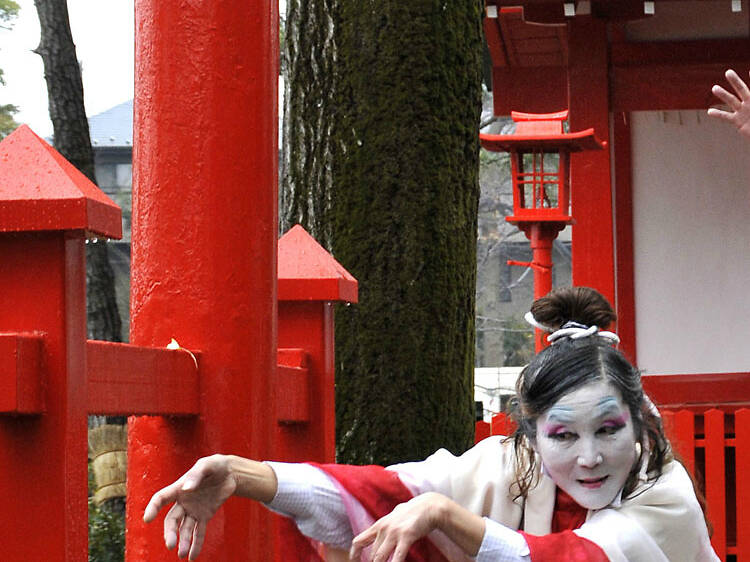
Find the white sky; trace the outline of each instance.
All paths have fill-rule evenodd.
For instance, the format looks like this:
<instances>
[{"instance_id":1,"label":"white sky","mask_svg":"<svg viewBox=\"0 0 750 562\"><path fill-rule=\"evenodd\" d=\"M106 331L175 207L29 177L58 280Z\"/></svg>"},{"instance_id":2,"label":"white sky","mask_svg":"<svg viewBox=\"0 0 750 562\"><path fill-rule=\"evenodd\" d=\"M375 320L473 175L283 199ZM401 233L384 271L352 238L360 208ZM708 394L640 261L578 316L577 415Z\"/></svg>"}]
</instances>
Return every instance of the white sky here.
<instances>
[{"instance_id":1,"label":"white sky","mask_svg":"<svg viewBox=\"0 0 750 562\"><path fill-rule=\"evenodd\" d=\"M88 117L102 112L133 97L133 66L134 27L133 0L68 0L69 17L78 58L82 65L85 104ZM13 103L21 109L16 115L16 122L27 123L38 135L47 136L52 133L52 126L48 116L47 94L41 57L31 52L39 43L39 22L33 0L16 0L22 8L11 31L0 30L0 66L4 71L6 86L0 86L0 104Z\"/></svg>"},{"instance_id":2,"label":"white sky","mask_svg":"<svg viewBox=\"0 0 750 562\"><path fill-rule=\"evenodd\" d=\"M67 0L72 33L82 71L86 112L90 117L132 98L134 79L134 13L133 0ZM6 86L0 86L0 104L12 103L20 108L15 121L28 124L39 136L51 136L52 127L48 114L47 93L41 57L31 52L39 43L39 23L33 0L16 0L22 7L11 31L0 30L0 66L4 71ZM286 0L279 0L279 10L284 14Z\"/></svg>"}]
</instances>

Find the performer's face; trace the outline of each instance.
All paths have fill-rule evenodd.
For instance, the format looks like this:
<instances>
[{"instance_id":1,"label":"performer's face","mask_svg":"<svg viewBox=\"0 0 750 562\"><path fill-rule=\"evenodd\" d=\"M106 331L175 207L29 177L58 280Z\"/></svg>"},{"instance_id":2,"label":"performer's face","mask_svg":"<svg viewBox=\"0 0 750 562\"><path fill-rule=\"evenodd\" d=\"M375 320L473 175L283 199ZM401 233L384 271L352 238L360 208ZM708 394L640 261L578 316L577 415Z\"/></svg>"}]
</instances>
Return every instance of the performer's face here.
<instances>
[{"instance_id":1,"label":"performer's face","mask_svg":"<svg viewBox=\"0 0 750 562\"><path fill-rule=\"evenodd\" d=\"M535 446L550 477L581 506L590 509L600 509L610 504L622 488L636 459L634 426L628 409L616 388L608 381L600 380L586 385L562 397L553 406L537 419L537 433Z\"/></svg>"}]
</instances>

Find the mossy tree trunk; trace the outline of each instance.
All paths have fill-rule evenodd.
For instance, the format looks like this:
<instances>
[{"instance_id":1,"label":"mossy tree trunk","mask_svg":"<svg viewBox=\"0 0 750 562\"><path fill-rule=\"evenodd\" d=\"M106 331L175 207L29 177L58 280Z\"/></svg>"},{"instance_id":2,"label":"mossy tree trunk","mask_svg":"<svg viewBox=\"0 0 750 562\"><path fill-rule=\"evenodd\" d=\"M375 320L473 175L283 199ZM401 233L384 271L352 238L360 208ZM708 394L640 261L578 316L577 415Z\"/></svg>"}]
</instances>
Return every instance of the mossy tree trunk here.
<instances>
[{"instance_id":1,"label":"mossy tree trunk","mask_svg":"<svg viewBox=\"0 0 750 562\"><path fill-rule=\"evenodd\" d=\"M460 452L472 443L474 418L473 395L474 313L478 187L478 125L481 107L481 1L389 0L373 3L337 0L333 14L333 75L329 79L331 134L325 141L331 154L314 165L330 167L330 186L323 185L324 225L331 230L330 247L335 257L360 281L360 303L336 311L337 449L339 462L384 464L423 457L442 446ZM317 198L319 185L311 182L301 196L298 183L297 197ZM291 80L292 106L296 90L306 87ZM306 57L310 50L297 52L297 57ZM288 31L286 41L296 41Z\"/></svg>"}]
</instances>

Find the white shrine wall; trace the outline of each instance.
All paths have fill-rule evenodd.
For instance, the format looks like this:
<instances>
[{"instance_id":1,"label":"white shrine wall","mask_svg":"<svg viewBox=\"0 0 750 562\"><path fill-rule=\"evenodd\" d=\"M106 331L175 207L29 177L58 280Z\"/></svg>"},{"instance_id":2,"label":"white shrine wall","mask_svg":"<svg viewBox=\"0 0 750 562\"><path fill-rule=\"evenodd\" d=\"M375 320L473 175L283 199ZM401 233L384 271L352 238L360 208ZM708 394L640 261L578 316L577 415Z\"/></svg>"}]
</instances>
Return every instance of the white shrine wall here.
<instances>
[{"instance_id":1,"label":"white shrine wall","mask_svg":"<svg viewBox=\"0 0 750 562\"><path fill-rule=\"evenodd\" d=\"M750 371L750 142L743 142L732 126L708 118L704 111L639 112L631 114L633 180L634 254L636 333L638 366L648 373L676 374Z\"/></svg>"}]
</instances>

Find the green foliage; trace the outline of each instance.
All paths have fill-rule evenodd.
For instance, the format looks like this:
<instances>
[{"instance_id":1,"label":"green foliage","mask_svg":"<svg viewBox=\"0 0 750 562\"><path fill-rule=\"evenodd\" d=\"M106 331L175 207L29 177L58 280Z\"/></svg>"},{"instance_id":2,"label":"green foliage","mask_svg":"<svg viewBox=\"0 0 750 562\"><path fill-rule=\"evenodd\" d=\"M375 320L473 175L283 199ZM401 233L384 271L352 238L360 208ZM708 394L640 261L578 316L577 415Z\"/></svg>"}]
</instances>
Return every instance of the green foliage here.
<instances>
[{"instance_id":1,"label":"green foliage","mask_svg":"<svg viewBox=\"0 0 750 562\"><path fill-rule=\"evenodd\" d=\"M0 105L0 139L5 137L18 127L18 123L14 119L14 115L18 110L17 106L10 104ZM20 8L18 4L12 0L0 0L0 28L9 29L12 27L11 20L16 17ZM0 85L5 85L2 68L0 70Z\"/></svg>"},{"instance_id":2,"label":"green foliage","mask_svg":"<svg viewBox=\"0 0 750 562\"><path fill-rule=\"evenodd\" d=\"M125 519L121 501L117 499L116 503L106 502L99 506L94 503L92 496L95 487L93 473L89 464L88 485L89 490L88 511L89 552L88 557L89 562L120 562L124 561L125 535Z\"/></svg>"},{"instance_id":3,"label":"green foliage","mask_svg":"<svg viewBox=\"0 0 750 562\"><path fill-rule=\"evenodd\" d=\"M122 562L124 558L125 534L125 521L123 515L119 510L110 508L106 502L99 506L95 505L92 499L89 499L89 554L88 558L89 562Z\"/></svg>"},{"instance_id":4,"label":"green foliage","mask_svg":"<svg viewBox=\"0 0 750 562\"><path fill-rule=\"evenodd\" d=\"M0 105L0 139L5 137L18 127L18 123L14 120L14 115L18 110L17 106L10 104Z\"/></svg>"},{"instance_id":5,"label":"green foliage","mask_svg":"<svg viewBox=\"0 0 750 562\"><path fill-rule=\"evenodd\" d=\"M17 16L20 7L17 3L12 0L0 0L0 22L6 23L0 27L10 28L10 24L11 20Z\"/></svg>"}]
</instances>

